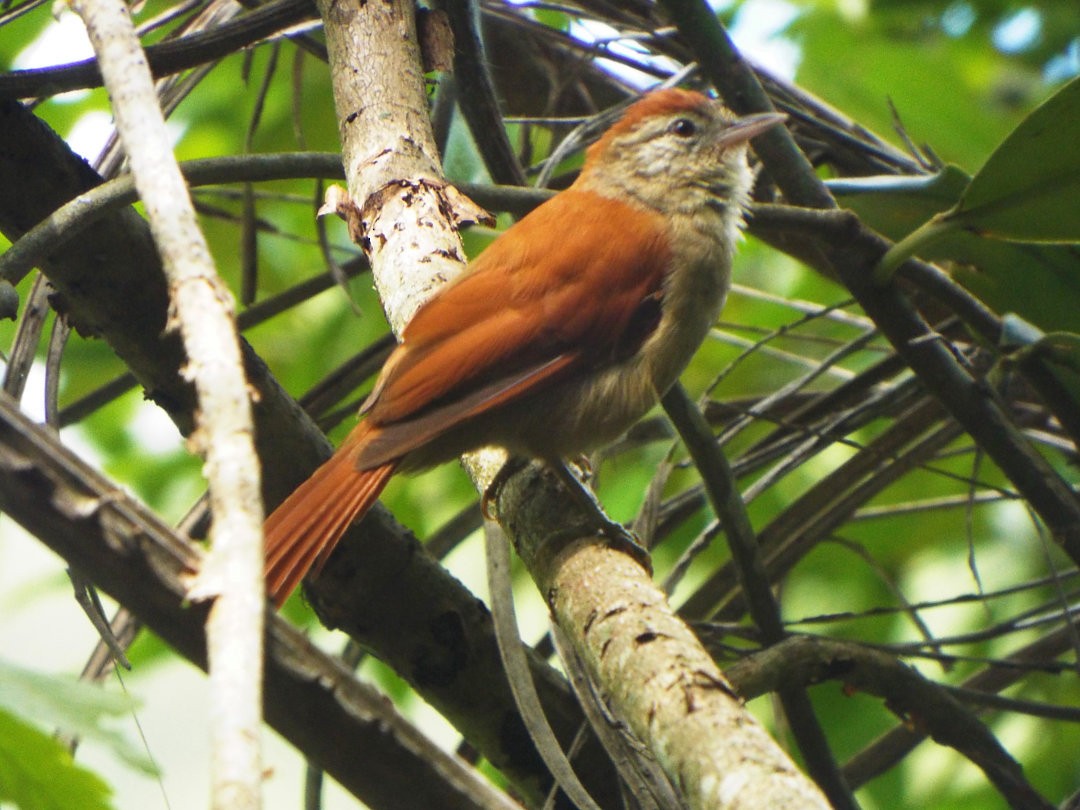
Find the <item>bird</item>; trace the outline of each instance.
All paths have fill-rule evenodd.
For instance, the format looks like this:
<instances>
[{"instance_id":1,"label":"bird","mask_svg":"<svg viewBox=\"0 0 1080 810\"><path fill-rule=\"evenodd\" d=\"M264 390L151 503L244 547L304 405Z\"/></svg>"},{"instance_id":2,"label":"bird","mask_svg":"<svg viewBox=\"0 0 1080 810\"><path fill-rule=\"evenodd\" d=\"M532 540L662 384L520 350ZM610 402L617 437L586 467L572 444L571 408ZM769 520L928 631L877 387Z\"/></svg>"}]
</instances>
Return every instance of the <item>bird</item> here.
<instances>
[{"instance_id":1,"label":"bird","mask_svg":"<svg viewBox=\"0 0 1080 810\"><path fill-rule=\"evenodd\" d=\"M278 608L311 570L318 572L350 524L367 513L393 474L423 470L488 445L501 446L513 455L558 463L613 441L649 411L675 382L718 318L730 283L731 266L755 179L747 155L749 141L785 119L775 111L738 117L720 103L696 91L668 88L642 95L587 151L580 173L572 185L530 212L491 243L465 270L416 311L360 409L361 418L334 454L271 513L265 523L267 593Z\"/></svg>"}]
</instances>

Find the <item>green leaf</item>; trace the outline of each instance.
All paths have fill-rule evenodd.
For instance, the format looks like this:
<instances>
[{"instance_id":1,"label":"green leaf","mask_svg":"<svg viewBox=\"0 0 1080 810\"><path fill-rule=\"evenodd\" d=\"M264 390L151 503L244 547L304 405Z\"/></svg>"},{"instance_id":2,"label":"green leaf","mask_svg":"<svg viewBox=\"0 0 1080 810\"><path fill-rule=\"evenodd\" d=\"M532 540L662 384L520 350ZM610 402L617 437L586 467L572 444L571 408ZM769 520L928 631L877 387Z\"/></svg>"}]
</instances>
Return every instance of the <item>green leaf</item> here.
<instances>
[{"instance_id":1,"label":"green leaf","mask_svg":"<svg viewBox=\"0 0 1080 810\"><path fill-rule=\"evenodd\" d=\"M956 207L944 215L942 220L992 237L1022 241L1053 242L1080 242L1080 77L1071 81L1024 119L994 152L973 179Z\"/></svg>"},{"instance_id":2,"label":"green leaf","mask_svg":"<svg viewBox=\"0 0 1080 810\"><path fill-rule=\"evenodd\" d=\"M1036 72L1029 73L1014 62L1003 63L1001 56L977 37L951 38L921 23L941 13L912 11L906 0L886 14L879 13L879 3L863 4L874 8L864 18L838 12L839 3L799 3L801 14L785 33L800 46L802 59L797 72L797 83L873 131L889 134L896 127L888 104L891 99L909 136L918 144L927 143L943 160L973 167L995 148L1020 118L1014 104L1027 104L1025 88L1041 86ZM1000 89L1004 72L1009 73L1009 86L1021 96L1005 96ZM948 81L931 81L928 77L948 77Z\"/></svg>"},{"instance_id":3,"label":"green leaf","mask_svg":"<svg viewBox=\"0 0 1080 810\"><path fill-rule=\"evenodd\" d=\"M1063 331L1046 333L1014 313L1006 313L1002 318L1002 329L1001 347L1010 350L1012 359L1021 365L1031 359L1038 358L1045 362L1046 367L1072 399L1074 405L1080 402L1080 334Z\"/></svg>"},{"instance_id":4,"label":"green leaf","mask_svg":"<svg viewBox=\"0 0 1080 810\"><path fill-rule=\"evenodd\" d=\"M147 773L156 773L155 768L146 755L133 746L117 731L105 725L105 721L112 717L129 715L135 705L132 699L124 695L108 692L98 687L66 678L47 675L22 668L0 659L0 707L47 725L55 726L78 736L103 742L128 763Z\"/></svg>"},{"instance_id":5,"label":"green leaf","mask_svg":"<svg viewBox=\"0 0 1080 810\"><path fill-rule=\"evenodd\" d=\"M952 261L951 275L998 312L1015 312L1046 332L1066 331L1080 332L1080 248L1074 245L1017 243L985 238L962 228L939 233L936 241L922 243L918 254L929 261ZM936 214L955 205L969 182L968 176L959 167L949 166L935 175L868 177L826 181L839 204L856 212L864 222L890 239L898 242Z\"/></svg>"},{"instance_id":6,"label":"green leaf","mask_svg":"<svg viewBox=\"0 0 1080 810\"><path fill-rule=\"evenodd\" d=\"M82 810L109 810L113 806L110 800L111 789L102 779L92 772L75 764L67 750L56 740L0 708L0 804L9 803L23 810L68 810L73 807Z\"/></svg>"}]
</instances>

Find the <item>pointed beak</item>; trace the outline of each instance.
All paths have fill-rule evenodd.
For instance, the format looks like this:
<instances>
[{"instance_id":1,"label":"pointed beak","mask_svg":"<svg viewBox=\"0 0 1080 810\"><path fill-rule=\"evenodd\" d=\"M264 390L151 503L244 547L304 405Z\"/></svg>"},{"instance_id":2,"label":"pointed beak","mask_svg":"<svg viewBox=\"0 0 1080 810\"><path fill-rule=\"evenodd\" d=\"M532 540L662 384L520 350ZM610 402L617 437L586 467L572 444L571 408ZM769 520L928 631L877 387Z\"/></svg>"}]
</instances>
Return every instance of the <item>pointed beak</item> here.
<instances>
[{"instance_id":1,"label":"pointed beak","mask_svg":"<svg viewBox=\"0 0 1080 810\"><path fill-rule=\"evenodd\" d=\"M744 143L761 134L770 128L783 122L787 119L786 114L773 112L754 114L738 118L729 125L721 135L719 139L719 147L725 148Z\"/></svg>"}]
</instances>

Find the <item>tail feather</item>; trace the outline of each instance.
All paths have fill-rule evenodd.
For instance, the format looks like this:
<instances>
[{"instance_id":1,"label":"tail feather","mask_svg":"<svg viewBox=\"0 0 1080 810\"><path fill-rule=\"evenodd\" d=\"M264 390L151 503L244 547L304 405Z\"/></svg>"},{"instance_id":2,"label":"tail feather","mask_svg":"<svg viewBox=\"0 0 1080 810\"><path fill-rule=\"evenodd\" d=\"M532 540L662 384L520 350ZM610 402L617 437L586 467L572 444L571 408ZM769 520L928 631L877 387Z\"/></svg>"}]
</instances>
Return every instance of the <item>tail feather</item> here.
<instances>
[{"instance_id":1,"label":"tail feather","mask_svg":"<svg viewBox=\"0 0 1080 810\"><path fill-rule=\"evenodd\" d=\"M397 459L367 470L356 469L356 461L364 439L371 431L362 421L332 457L271 513L264 525L267 590L276 607L281 606L310 570L318 570L326 560L349 525L372 506L399 464Z\"/></svg>"}]
</instances>

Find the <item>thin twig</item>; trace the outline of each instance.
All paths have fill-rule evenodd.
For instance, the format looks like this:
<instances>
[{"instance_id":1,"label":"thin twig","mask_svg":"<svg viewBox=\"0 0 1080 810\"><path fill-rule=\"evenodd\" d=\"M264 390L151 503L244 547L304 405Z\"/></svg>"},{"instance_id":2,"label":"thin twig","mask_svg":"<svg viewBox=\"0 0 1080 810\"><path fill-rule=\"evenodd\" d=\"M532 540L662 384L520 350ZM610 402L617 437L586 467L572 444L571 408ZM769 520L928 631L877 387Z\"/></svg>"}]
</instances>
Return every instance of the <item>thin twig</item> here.
<instances>
[{"instance_id":1,"label":"thin twig","mask_svg":"<svg viewBox=\"0 0 1080 810\"><path fill-rule=\"evenodd\" d=\"M946 689L926 679L889 656L848 643L803 637L790 639L782 644L751 656L729 668L728 672L748 695L757 694L763 689L778 689L789 683L813 683L828 677L838 677L851 687L884 697L892 710L905 718L915 719L939 743L953 747L980 767L1011 807L1024 810L1052 810L1053 806L1025 779L1021 768L986 727Z\"/></svg>"},{"instance_id":2,"label":"thin twig","mask_svg":"<svg viewBox=\"0 0 1080 810\"><path fill-rule=\"evenodd\" d=\"M598 806L578 778L544 714L517 627L511 583L509 543L498 524L488 521L484 526L489 589L499 650L519 712L537 749L559 786L580 810L599 810Z\"/></svg>"},{"instance_id":3,"label":"thin twig","mask_svg":"<svg viewBox=\"0 0 1080 810\"><path fill-rule=\"evenodd\" d=\"M261 40L295 24L313 17L310 0L275 0L230 22L201 33L147 47L147 54L153 74L158 77L176 73L218 59ZM50 68L30 69L0 74L0 99L17 99L101 86L101 74L96 60L86 60L81 62Z\"/></svg>"}]
</instances>

